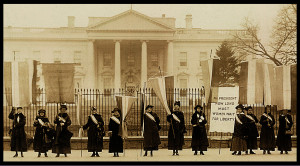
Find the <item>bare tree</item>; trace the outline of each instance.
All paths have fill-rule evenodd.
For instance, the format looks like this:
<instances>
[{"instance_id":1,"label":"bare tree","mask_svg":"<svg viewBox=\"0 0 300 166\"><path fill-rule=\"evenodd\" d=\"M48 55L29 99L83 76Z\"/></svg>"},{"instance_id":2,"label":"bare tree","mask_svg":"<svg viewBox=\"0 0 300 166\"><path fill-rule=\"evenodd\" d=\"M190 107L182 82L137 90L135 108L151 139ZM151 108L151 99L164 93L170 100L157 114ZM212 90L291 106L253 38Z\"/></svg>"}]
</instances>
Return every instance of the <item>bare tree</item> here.
<instances>
[{"instance_id":1,"label":"bare tree","mask_svg":"<svg viewBox=\"0 0 300 166\"><path fill-rule=\"evenodd\" d=\"M247 33L237 33L233 35L235 40L235 49L245 52L249 54L256 55L263 57L272 61L278 66L285 64L293 63L297 63L297 49L296 51L297 44L296 40L297 26L296 21L297 13L296 5L291 4L286 6L282 7L277 16L273 30L272 37L271 35L272 41L269 43L263 43L259 36L258 37L259 26L251 21L246 17L242 25L246 32Z\"/></svg>"}]
</instances>

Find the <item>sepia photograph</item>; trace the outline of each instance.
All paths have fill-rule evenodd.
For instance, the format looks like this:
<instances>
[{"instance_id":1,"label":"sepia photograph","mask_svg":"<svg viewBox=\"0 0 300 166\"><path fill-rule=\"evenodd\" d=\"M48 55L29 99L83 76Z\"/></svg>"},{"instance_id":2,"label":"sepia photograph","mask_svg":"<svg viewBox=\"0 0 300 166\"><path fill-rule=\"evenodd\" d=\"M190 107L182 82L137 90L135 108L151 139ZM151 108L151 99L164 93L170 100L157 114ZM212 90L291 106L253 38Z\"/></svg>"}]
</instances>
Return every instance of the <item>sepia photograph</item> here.
<instances>
[{"instance_id":1,"label":"sepia photograph","mask_svg":"<svg viewBox=\"0 0 300 166\"><path fill-rule=\"evenodd\" d=\"M3 4L3 163L39 162L43 163L60 162L83 162L87 163L104 162L173 162L180 163L223 162L237 162L241 163L264 162L297 163L297 4L292 4Z\"/></svg>"}]
</instances>

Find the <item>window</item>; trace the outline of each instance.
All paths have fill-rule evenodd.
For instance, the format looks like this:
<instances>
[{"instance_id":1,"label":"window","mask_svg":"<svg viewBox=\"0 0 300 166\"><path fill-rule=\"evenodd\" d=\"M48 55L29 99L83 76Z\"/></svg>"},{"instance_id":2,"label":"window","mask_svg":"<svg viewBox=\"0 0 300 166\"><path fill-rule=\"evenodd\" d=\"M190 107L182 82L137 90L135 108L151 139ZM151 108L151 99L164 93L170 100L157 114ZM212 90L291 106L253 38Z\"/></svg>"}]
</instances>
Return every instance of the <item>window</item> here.
<instances>
[{"instance_id":1,"label":"window","mask_svg":"<svg viewBox=\"0 0 300 166\"><path fill-rule=\"evenodd\" d=\"M135 64L135 58L133 54L129 54L127 58L127 66L134 66Z\"/></svg>"},{"instance_id":2,"label":"window","mask_svg":"<svg viewBox=\"0 0 300 166\"><path fill-rule=\"evenodd\" d=\"M111 67L112 65L112 57L110 53L104 53L103 56L103 63L104 67Z\"/></svg>"},{"instance_id":3,"label":"window","mask_svg":"<svg viewBox=\"0 0 300 166\"><path fill-rule=\"evenodd\" d=\"M180 52L180 55L179 60L180 66L187 66L187 52Z\"/></svg>"},{"instance_id":4,"label":"window","mask_svg":"<svg viewBox=\"0 0 300 166\"><path fill-rule=\"evenodd\" d=\"M54 53L54 62L60 62L61 60L60 56L61 58L61 51L54 51L53 55Z\"/></svg>"},{"instance_id":5,"label":"window","mask_svg":"<svg viewBox=\"0 0 300 166\"><path fill-rule=\"evenodd\" d=\"M187 79L180 79L180 88L181 88L180 92L180 96L186 96L187 94Z\"/></svg>"},{"instance_id":6,"label":"window","mask_svg":"<svg viewBox=\"0 0 300 166\"><path fill-rule=\"evenodd\" d=\"M157 52L152 52L151 55L151 66L156 67L158 66L158 56Z\"/></svg>"},{"instance_id":7,"label":"window","mask_svg":"<svg viewBox=\"0 0 300 166\"><path fill-rule=\"evenodd\" d=\"M81 51L75 51L74 54L74 63L80 64L81 62Z\"/></svg>"},{"instance_id":8,"label":"window","mask_svg":"<svg viewBox=\"0 0 300 166\"><path fill-rule=\"evenodd\" d=\"M33 57L32 57L34 60L41 61L41 58L40 51L33 51Z\"/></svg>"}]
</instances>

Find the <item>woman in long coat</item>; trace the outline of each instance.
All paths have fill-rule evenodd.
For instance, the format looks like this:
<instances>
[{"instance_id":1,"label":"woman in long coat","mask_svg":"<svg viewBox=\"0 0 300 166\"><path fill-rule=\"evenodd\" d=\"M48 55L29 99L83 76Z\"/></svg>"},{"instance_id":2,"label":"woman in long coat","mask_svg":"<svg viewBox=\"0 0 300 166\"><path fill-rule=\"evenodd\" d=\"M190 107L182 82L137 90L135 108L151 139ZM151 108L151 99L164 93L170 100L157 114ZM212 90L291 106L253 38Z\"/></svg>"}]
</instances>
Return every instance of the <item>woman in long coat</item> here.
<instances>
[{"instance_id":1,"label":"woman in long coat","mask_svg":"<svg viewBox=\"0 0 300 166\"><path fill-rule=\"evenodd\" d=\"M292 117L290 114L286 113L288 111L287 110L282 110L285 112L279 116L279 128L277 136L277 144L279 152L280 150L280 155L281 153L282 155L284 150L287 155L289 150L290 152L291 150L292 145L291 138L291 134L287 134L286 131L290 131L293 125Z\"/></svg>"},{"instance_id":2,"label":"woman in long coat","mask_svg":"<svg viewBox=\"0 0 300 166\"><path fill-rule=\"evenodd\" d=\"M60 111L61 111L56 117L54 121L55 124L57 124L56 129L55 139L54 144L52 151L52 153L56 153L57 155L55 156L59 158L60 154L64 154L66 158L68 153L69 155L71 152L71 147L70 140L73 134L68 130L68 126L72 125L71 124L71 121L69 115L66 113L67 107L66 105L61 105Z\"/></svg>"},{"instance_id":3,"label":"woman in long coat","mask_svg":"<svg viewBox=\"0 0 300 166\"><path fill-rule=\"evenodd\" d=\"M247 116L246 114L247 121L246 126L247 124L247 149L251 149L250 150L250 154L256 154L253 151L253 149L257 149L257 137L259 136L257 128L256 123L258 123L258 121L257 117L253 114L253 110L251 106L250 106L246 108ZM248 154L248 150L246 152L246 154Z\"/></svg>"},{"instance_id":4,"label":"woman in long coat","mask_svg":"<svg viewBox=\"0 0 300 166\"><path fill-rule=\"evenodd\" d=\"M246 130L246 124L247 120L243 112L242 111L244 108L244 106L240 104L236 107L236 109L237 111L235 119L234 132L232 138L232 144L230 150L231 151L235 151L231 154L234 155L241 155L241 151L247 151L247 147L246 136L247 135ZM238 154L237 152L238 150Z\"/></svg>"},{"instance_id":5,"label":"woman in long coat","mask_svg":"<svg viewBox=\"0 0 300 166\"><path fill-rule=\"evenodd\" d=\"M263 150L263 154L265 154L267 150L268 154L271 154L270 151L274 151L276 146L275 139L274 129L273 127L275 123L275 121L274 117L271 113L271 107L272 106L268 105L265 107L265 111L263 114L260 119L260 124L262 125L261 129L260 140L260 149Z\"/></svg>"},{"instance_id":6,"label":"woman in long coat","mask_svg":"<svg viewBox=\"0 0 300 166\"><path fill-rule=\"evenodd\" d=\"M109 153L114 153L114 157L119 157L119 154L117 153L123 153L123 142L122 138L119 133L120 126L121 122L120 124L121 116L120 118L121 112L118 108L116 108L112 111L113 115L110 119L109 124L110 139L109 146Z\"/></svg>"},{"instance_id":7,"label":"woman in long coat","mask_svg":"<svg viewBox=\"0 0 300 166\"><path fill-rule=\"evenodd\" d=\"M147 151L149 151L151 152L151 156L153 156L153 150L158 150L158 145L161 144L160 138L159 135L159 131L161 128L159 124L160 122L160 120L156 113L153 112L153 107L152 105L148 105L146 108L146 112L144 115L144 141L143 143L145 152L144 156L147 156Z\"/></svg>"},{"instance_id":8,"label":"woman in long coat","mask_svg":"<svg viewBox=\"0 0 300 166\"><path fill-rule=\"evenodd\" d=\"M103 146L103 137L105 132L104 129L104 122L101 116L102 115L97 114L97 110L96 107L92 107L92 114L89 116L87 124L86 123L83 127L84 130L88 129L88 147L88 152L92 152L94 153L90 156L92 157L96 157L95 156L99 157L99 156L98 152L102 152Z\"/></svg>"},{"instance_id":9,"label":"woman in long coat","mask_svg":"<svg viewBox=\"0 0 300 166\"><path fill-rule=\"evenodd\" d=\"M49 157L47 155L47 151L51 149L51 143L52 143L51 139L48 138L47 131L48 128L47 123L49 123L49 121L47 117L45 115L46 111L42 109L41 108L38 112L39 115L37 115L33 125L34 127L35 125L36 129L34 137L33 148L35 152L38 152L38 157L42 156L41 155L41 153L45 153L45 157Z\"/></svg>"},{"instance_id":10,"label":"woman in long coat","mask_svg":"<svg viewBox=\"0 0 300 166\"><path fill-rule=\"evenodd\" d=\"M204 155L203 151L207 151L207 147L209 146L205 125L207 122L205 115L202 110L203 110L202 106L201 105L197 105L194 109L195 109L195 113L192 115L192 119L191 122L193 126L192 141L191 145L192 147L192 151L195 151L194 155L197 155L197 151L200 151L200 155Z\"/></svg>"},{"instance_id":11,"label":"woman in long coat","mask_svg":"<svg viewBox=\"0 0 300 166\"><path fill-rule=\"evenodd\" d=\"M24 157L22 153L27 151L27 146L26 135L24 127L26 123L26 116L23 115L22 111L22 107L17 107L17 113L15 113L15 109L13 106L12 110L9 115L9 119L12 119L13 121L13 126L11 136L11 151L15 151L17 153L12 157L18 157L18 151L22 152L21 153L21 157Z\"/></svg>"},{"instance_id":12,"label":"woman in long coat","mask_svg":"<svg viewBox=\"0 0 300 166\"><path fill-rule=\"evenodd\" d=\"M186 129L184 119L184 113L179 110L180 106L180 102L178 101L177 100L174 104L174 110L171 114L167 116L167 120L170 124L168 135L168 150L173 150L173 155L179 155L178 150L182 150L182 146L184 145L184 133L186 133Z\"/></svg>"}]
</instances>

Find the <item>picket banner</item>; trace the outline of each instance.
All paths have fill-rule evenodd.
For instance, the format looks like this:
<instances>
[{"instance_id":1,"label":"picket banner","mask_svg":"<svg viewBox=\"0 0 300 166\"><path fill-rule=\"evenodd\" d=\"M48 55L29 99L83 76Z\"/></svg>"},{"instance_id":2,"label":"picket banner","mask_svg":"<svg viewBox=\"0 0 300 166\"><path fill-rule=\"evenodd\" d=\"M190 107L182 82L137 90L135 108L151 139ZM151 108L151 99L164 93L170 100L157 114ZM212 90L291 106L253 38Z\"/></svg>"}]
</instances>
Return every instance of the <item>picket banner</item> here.
<instances>
[{"instance_id":1,"label":"picket banner","mask_svg":"<svg viewBox=\"0 0 300 166\"><path fill-rule=\"evenodd\" d=\"M291 112L294 114L298 113L297 112L297 64L294 64L290 66L292 68L290 69L291 75Z\"/></svg>"},{"instance_id":2,"label":"picket banner","mask_svg":"<svg viewBox=\"0 0 300 166\"><path fill-rule=\"evenodd\" d=\"M211 103L211 107L210 124L209 132L221 132L228 133L226 132L233 133L234 131L234 127L236 111L235 107L238 105L239 97L239 87L213 87L212 89L214 90L211 90L216 92L217 93L212 93L212 99L214 99L215 103Z\"/></svg>"}]
</instances>

